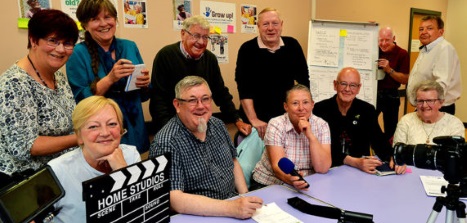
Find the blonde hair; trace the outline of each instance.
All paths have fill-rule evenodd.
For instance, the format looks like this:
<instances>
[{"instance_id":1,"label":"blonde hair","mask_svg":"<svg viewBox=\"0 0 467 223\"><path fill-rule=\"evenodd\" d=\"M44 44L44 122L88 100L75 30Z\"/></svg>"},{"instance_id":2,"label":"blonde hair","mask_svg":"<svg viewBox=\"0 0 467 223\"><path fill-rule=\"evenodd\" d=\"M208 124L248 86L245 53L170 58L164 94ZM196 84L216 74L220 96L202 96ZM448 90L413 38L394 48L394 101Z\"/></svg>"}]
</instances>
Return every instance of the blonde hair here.
<instances>
[{"instance_id":1,"label":"blonde hair","mask_svg":"<svg viewBox=\"0 0 467 223\"><path fill-rule=\"evenodd\" d=\"M203 29L210 29L210 24L207 19L202 16L198 15L194 16L193 16L184 20L182 25L184 30L189 30L192 26L197 25L198 25Z\"/></svg>"},{"instance_id":2,"label":"blonde hair","mask_svg":"<svg viewBox=\"0 0 467 223\"><path fill-rule=\"evenodd\" d=\"M118 105L114 100L100 96L91 96L84 99L78 103L74 110L72 114L72 119L74 132L79 135L80 134L80 130L84 125L89 118L94 115L98 112L105 108L105 106L110 105L115 111L117 116L117 120L120 126L120 133L123 133L123 116L121 111Z\"/></svg>"},{"instance_id":3,"label":"blonde hair","mask_svg":"<svg viewBox=\"0 0 467 223\"><path fill-rule=\"evenodd\" d=\"M275 8L269 7L265 8L258 14L258 22L260 19L262 14L266 13L267 12L276 12L277 15L280 21L282 21L281 15L279 11Z\"/></svg>"}]
</instances>

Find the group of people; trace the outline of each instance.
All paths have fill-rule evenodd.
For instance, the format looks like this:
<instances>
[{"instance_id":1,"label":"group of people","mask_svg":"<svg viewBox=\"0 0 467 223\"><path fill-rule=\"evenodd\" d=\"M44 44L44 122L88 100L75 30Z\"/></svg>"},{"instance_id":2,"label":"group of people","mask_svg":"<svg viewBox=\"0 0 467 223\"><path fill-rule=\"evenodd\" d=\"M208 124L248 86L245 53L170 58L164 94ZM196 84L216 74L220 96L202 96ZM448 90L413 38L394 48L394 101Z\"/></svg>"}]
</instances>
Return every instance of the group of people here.
<instances>
[{"instance_id":1,"label":"group of people","mask_svg":"<svg viewBox=\"0 0 467 223\"><path fill-rule=\"evenodd\" d=\"M178 213L211 216L227 216L243 219L251 217L264 201L260 197L240 196L236 199L227 199L267 185L287 183L302 191L310 186L299 177L283 173L278 166L278 160L285 156L293 161L301 174L326 173L331 167L345 164L369 173L375 173L377 167L388 161L398 174L405 173L405 165L394 164L390 141L409 143L431 143L434 137L442 135L464 135L463 123L452 115L442 112L443 105L451 106L454 100L449 78L444 78L440 85L437 77L415 82L407 77L408 70L405 52L394 44L395 36L390 28L381 29L379 42L383 57L377 64L388 74L381 85L391 89L408 82L411 90L410 99L417 107L417 112L405 115L392 133L385 128L385 135L377 122L378 113L373 106L355 97L362 86L358 70L347 66L339 72L333 83L336 95L329 99L315 103L309 88L308 68L302 48L295 38L282 36L283 19L275 8L266 8L258 14L258 36L244 43L239 49L235 74L241 105L238 112L232 100L233 98L225 84L215 55L206 49L209 39L209 23L201 16L188 16L184 18L180 41L162 48L156 55L150 78L148 69L143 69L136 82L137 90L125 91L126 81L135 69L135 65L144 63L136 44L132 41L115 37L117 12L110 0L81 0L76 15L85 30L85 41L75 46L78 36L76 24L69 16L58 10L40 10L29 22L28 53L0 76L0 172L9 175L31 168L36 170L48 163L66 190L66 195L54 205L60 211L56 217L56 222L78 222L85 218L85 208L81 196L82 191L81 182L140 161L140 153L149 150L149 159L170 152L172 157L170 203L171 209ZM235 123L238 131L245 135L250 135L254 126L267 148L252 173L252 186L248 188L231 139L223 122L212 115L213 100L219 107L226 121ZM149 99L153 127L157 133L150 144L144 121L141 103ZM435 39L438 45L425 42L427 58L432 57L431 52L442 55L440 47L452 49L449 43ZM432 19L429 29L420 28L421 37L435 29ZM431 72L436 77L441 76L445 70ZM66 62L66 75L59 70ZM377 92L394 94L392 90Z\"/></svg>"}]
</instances>

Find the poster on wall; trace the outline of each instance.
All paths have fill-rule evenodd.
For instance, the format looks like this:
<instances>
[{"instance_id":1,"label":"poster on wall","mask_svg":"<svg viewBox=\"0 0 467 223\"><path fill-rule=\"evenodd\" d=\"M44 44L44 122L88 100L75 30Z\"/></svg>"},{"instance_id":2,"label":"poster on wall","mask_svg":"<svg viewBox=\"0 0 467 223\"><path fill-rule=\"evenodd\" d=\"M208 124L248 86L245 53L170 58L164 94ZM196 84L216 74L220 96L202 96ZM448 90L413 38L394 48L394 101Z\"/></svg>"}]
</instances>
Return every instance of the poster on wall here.
<instances>
[{"instance_id":1,"label":"poster on wall","mask_svg":"<svg viewBox=\"0 0 467 223\"><path fill-rule=\"evenodd\" d=\"M34 13L44 9L50 9L52 5L51 4L50 0L18 0L19 15L18 20L18 25L17 23L18 28L27 29L28 25L29 19L33 17Z\"/></svg>"},{"instance_id":2,"label":"poster on wall","mask_svg":"<svg viewBox=\"0 0 467 223\"><path fill-rule=\"evenodd\" d=\"M69 15L70 17L76 21L78 21L76 14L77 9L80 2L79 0L61 0L61 10L65 13ZM110 0L110 2L112 2L116 9L118 9L118 5L116 0Z\"/></svg>"},{"instance_id":3,"label":"poster on wall","mask_svg":"<svg viewBox=\"0 0 467 223\"><path fill-rule=\"evenodd\" d=\"M220 28L223 33L235 33L236 19L236 15L235 4L233 3L214 2L210 1L200 1L200 15L203 15L209 21L211 26L215 26Z\"/></svg>"},{"instance_id":4,"label":"poster on wall","mask_svg":"<svg viewBox=\"0 0 467 223\"><path fill-rule=\"evenodd\" d=\"M146 10L147 9L146 0L121 0L123 1L124 19L124 27L127 28L148 28L147 20L147 16L148 14Z\"/></svg>"},{"instance_id":5,"label":"poster on wall","mask_svg":"<svg viewBox=\"0 0 467 223\"><path fill-rule=\"evenodd\" d=\"M182 24L185 19L191 17L192 15L192 1L190 0L173 0L173 29L176 30L181 30L182 28Z\"/></svg>"},{"instance_id":6,"label":"poster on wall","mask_svg":"<svg viewBox=\"0 0 467 223\"><path fill-rule=\"evenodd\" d=\"M241 33L257 33L257 9L256 5L247 5L243 4L240 6L241 18L240 16L241 24Z\"/></svg>"},{"instance_id":7,"label":"poster on wall","mask_svg":"<svg viewBox=\"0 0 467 223\"><path fill-rule=\"evenodd\" d=\"M44 9L50 9L52 5L51 4L50 0L18 0L20 18L25 18L29 19L37 12Z\"/></svg>"},{"instance_id":8,"label":"poster on wall","mask_svg":"<svg viewBox=\"0 0 467 223\"><path fill-rule=\"evenodd\" d=\"M210 37L211 38L210 43L210 51L214 54L215 54L217 58L219 63L227 63L229 62L228 51L228 36L224 34L211 34Z\"/></svg>"},{"instance_id":9,"label":"poster on wall","mask_svg":"<svg viewBox=\"0 0 467 223\"><path fill-rule=\"evenodd\" d=\"M61 10L65 13L67 14L76 21L78 21L77 17L76 16L76 12L80 1L73 1L65 0L61 0Z\"/></svg>"}]
</instances>

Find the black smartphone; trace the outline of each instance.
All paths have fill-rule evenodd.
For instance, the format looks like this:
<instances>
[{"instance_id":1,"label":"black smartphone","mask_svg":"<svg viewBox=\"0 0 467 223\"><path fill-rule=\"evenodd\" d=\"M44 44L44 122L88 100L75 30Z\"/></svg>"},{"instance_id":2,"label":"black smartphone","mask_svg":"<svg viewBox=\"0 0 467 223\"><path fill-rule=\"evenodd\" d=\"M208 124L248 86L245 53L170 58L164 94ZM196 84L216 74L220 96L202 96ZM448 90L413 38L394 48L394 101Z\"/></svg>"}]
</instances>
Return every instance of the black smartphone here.
<instances>
[{"instance_id":1,"label":"black smartphone","mask_svg":"<svg viewBox=\"0 0 467 223\"><path fill-rule=\"evenodd\" d=\"M11 186L7 186L0 191L0 218L6 223L29 222L44 211L53 205L57 201L65 195L65 191L53 172L50 166L45 166L30 176Z\"/></svg>"},{"instance_id":2,"label":"black smartphone","mask_svg":"<svg viewBox=\"0 0 467 223\"><path fill-rule=\"evenodd\" d=\"M395 174L397 173L392 169L390 168L389 163L385 162L382 162L384 163L380 166L376 167L376 175L381 176L383 176Z\"/></svg>"}]
</instances>

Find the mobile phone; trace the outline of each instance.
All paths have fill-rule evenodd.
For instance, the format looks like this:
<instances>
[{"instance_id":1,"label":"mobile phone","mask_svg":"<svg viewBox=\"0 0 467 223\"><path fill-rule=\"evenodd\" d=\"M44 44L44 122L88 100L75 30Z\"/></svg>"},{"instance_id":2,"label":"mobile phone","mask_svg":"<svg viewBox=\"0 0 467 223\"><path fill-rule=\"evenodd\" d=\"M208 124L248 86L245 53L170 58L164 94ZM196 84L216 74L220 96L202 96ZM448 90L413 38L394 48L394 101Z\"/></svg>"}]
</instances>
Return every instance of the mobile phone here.
<instances>
[{"instance_id":1,"label":"mobile phone","mask_svg":"<svg viewBox=\"0 0 467 223\"><path fill-rule=\"evenodd\" d=\"M53 172L50 166L45 166L30 176L27 177L14 185L3 188L0 192L0 220L6 223L29 222L44 211L51 207L56 202L65 195L65 191Z\"/></svg>"}]
</instances>

